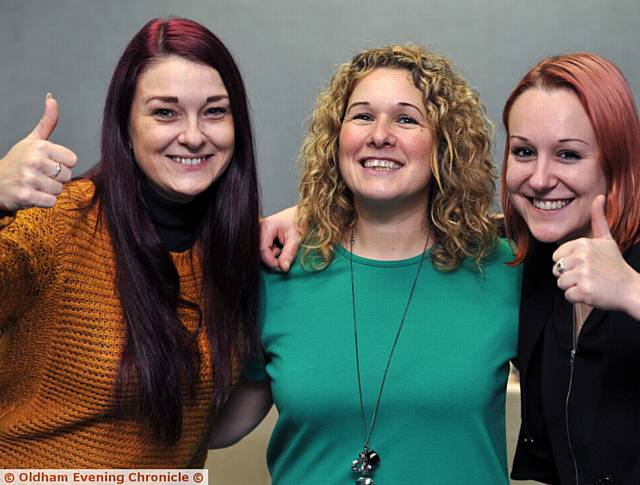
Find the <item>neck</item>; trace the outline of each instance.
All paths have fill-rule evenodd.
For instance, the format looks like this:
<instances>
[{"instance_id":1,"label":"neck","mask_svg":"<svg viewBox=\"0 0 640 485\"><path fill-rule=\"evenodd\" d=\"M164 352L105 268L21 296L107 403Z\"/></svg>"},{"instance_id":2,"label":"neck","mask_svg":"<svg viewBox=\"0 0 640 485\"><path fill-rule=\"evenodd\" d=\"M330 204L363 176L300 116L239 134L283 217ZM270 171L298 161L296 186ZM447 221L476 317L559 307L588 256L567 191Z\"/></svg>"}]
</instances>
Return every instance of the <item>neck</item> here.
<instances>
[{"instance_id":1,"label":"neck","mask_svg":"<svg viewBox=\"0 0 640 485\"><path fill-rule=\"evenodd\" d=\"M164 246L168 251L179 252L185 251L191 248L195 240L196 231L205 211L206 203L205 197L196 198L186 203L181 203L164 198L151 184L148 180L142 178L142 196L146 210L157 231Z\"/></svg>"},{"instance_id":2,"label":"neck","mask_svg":"<svg viewBox=\"0 0 640 485\"><path fill-rule=\"evenodd\" d=\"M357 218L355 228L355 243L353 247L354 254L370 259L383 260L397 260L406 259L417 256L423 252L428 238L427 249L434 243L427 219L425 207L419 207L414 210L397 213L391 211L367 210L356 202ZM344 246L349 250L351 233L345 235Z\"/></svg>"}]
</instances>

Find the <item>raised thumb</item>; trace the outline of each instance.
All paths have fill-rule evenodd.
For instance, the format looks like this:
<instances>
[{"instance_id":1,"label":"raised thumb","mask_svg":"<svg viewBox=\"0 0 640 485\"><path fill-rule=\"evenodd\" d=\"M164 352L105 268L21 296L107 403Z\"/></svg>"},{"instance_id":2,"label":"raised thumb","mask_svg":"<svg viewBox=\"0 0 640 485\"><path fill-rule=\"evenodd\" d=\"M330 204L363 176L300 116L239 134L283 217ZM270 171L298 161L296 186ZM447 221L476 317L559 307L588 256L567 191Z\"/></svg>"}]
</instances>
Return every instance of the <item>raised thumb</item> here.
<instances>
[{"instance_id":1,"label":"raised thumb","mask_svg":"<svg viewBox=\"0 0 640 485\"><path fill-rule=\"evenodd\" d=\"M49 92L47 95L45 102L44 112L42 117L28 136L29 138L43 140L47 140L53 132L57 124L58 120L59 110L57 102Z\"/></svg>"},{"instance_id":2,"label":"raised thumb","mask_svg":"<svg viewBox=\"0 0 640 485\"><path fill-rule=\"evenodd\" d=\"M600 194L593 200L591 210L591 221L592 237L599 239L612 239L605 212L605 195Z\"/></svg>"}]
</instances>

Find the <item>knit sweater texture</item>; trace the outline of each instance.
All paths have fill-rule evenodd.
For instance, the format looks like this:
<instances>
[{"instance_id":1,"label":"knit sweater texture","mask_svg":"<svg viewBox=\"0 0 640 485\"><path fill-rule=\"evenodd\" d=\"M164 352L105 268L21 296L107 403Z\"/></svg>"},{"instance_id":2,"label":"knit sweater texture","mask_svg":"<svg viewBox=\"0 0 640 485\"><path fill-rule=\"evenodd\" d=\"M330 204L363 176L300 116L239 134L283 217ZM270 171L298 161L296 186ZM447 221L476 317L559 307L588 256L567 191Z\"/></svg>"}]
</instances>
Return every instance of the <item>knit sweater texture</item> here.
<instances>
[{"instance_id":1,"label":"knit sweater texture","mask_svg":"<svg viewBox=\"0 0 640 485\"><path fill-rule=\"evenodd\" d=\"M168 446L155 441L148 426L132 415L115 412L113 395L116 374L124 343L125 329L115 283L115 266L110 238L105 223L97 225L98 209L82 210L93 195L94 187L91 181L82 180L69 183L53 208L21 210L13 217L0 218L0 468L200 468L204 464L212 418L211 406L213 390L210 351L205 332L200 333L198 343L201 356L200 371L193 400L183 389L182 433L178 443ZM195 255L188 251L171 254L180 277L181 297L193 302L200 302L201 279ZM198 325L195 311L179 310L181 320L191 331Z\"/></svg>"}]
</instances>

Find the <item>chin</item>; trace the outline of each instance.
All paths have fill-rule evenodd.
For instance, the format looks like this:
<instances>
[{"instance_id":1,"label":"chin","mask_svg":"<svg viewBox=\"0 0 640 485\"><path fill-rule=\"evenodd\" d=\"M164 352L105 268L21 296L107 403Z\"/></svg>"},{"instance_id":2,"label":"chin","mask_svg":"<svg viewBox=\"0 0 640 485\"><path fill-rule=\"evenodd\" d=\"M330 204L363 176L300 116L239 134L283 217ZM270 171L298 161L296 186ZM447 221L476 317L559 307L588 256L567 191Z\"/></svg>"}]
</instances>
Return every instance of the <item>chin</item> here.
<instances>
[{"instance_id":1,"label":"chin","mask_svg":"<svg viewBox=\"0 0 640 485\"><path fill-rule=\"evenodd\" d=\"M199 184L197 185L191 185L178 187L174 187L172 191L175 195L179 197L192 199L196 197L207 190L212 184Z\"/></svg>"},{"instance_id":2,"label":"chin","mask_svg":"<svg viewBox=\"0 0 640 485\"><path fill-rule=\"evenodd\" d=\"M558 238L553 236L542 235L538 235L534 233L532 233L533 238L539 242L544 243L554 243L558 242Z\"/></svg>"},{"instance_id":3,"label":"chin","mask_svg":"<svg viewBox=\"0 0 640 485\"><path fill-rule=\"evenodd\" d=\"M571 232L567 231L559 230L555 228L535 228L530 226L530 231L532 236L538 241L544 243L556 243L561 244L561 243L574 238Z\"/></svg>"}]
</instances>

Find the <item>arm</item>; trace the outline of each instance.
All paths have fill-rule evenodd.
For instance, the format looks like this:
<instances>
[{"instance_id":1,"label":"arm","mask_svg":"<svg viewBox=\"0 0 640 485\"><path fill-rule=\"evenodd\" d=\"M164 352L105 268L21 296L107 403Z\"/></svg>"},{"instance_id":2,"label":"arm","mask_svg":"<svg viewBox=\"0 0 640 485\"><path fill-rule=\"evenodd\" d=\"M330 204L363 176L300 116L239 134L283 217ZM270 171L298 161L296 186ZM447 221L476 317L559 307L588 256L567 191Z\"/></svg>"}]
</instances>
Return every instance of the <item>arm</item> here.
<instances>
[{"instance_id":1,"label":"arm","mask_svg":"<svg viewBox=\"0 0 640 485\"><path fill-rule=\"evenodd\" d=\"M257 381L243 378L234 390L229 398L220 411L215 419L209 442L209 448L223 448L233 445L253 430L267 414L273 403L271 393L270 381L266 379Z\"/></svg>"},{"instance_id":2,"label":"arm","mask_svg":"<svg viewBox=\"0 0 640 485\"><path fill-rule=\"evenodd\" d=\"M55 128L58 118L58 103L48 94L45 104L45 108L43 116L31 133L12 147L9 151L0 161L0 217L18 210L33 207L51 207L55 204L56 196L62 192L63 184L71 179L71 168L76 165L77 158L75 154L66 147L49 142L48 139Z\"/></svg>"},{"instance_id":3,"label":"arm","mask_svg":"<svg viewBox=\"0 0 640 485\"><path fill-rule=\"evenodd\" d=\"M287 272L294 259L300 244L300 232L295 224L297 207L293 206L261 220L261 232L260 251L263 263L273 270Z\"/></svg>"},{"instance_id":4,"label":"arm","mask_svg":"<svg viewBox=\"0 0 640 485\"><path fill-rule=\"evenodd\" d=\"M23 312L27 311L33 303L33 299L40 295L42 287L53 277L61 248L59 244L58 229L54 210L34 210L18 211L15 217L0 219L0 330L8 322L17 320ZM8 225L4 226L6 220Z\"/></svg>"},{"instance_id":5,"label":"arm","mask_svg":"<svg viewBox=\"0 0 640 485\"><path fill-rule=\"evenodd\" d=\"M0 331L8 320L13 319L28 307L30 300L37 292L37 285L41 283L40 279L52 273L51 268L60 249L48 235L55 231L55 224L47 230L42 229L50 222L44 213L36 211L19 211L31 207L52 207L56 201L56 196L62 192L63 184L71 179L71 169L76 163L76 155L65 147L51 143L47 140L55 128L58 117L58 103L48 94L43 116L31 133L11 148L0 162Z\"/></svg>"}]
</instances>

